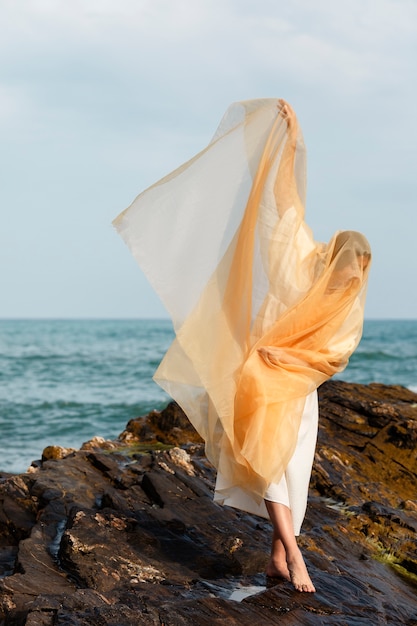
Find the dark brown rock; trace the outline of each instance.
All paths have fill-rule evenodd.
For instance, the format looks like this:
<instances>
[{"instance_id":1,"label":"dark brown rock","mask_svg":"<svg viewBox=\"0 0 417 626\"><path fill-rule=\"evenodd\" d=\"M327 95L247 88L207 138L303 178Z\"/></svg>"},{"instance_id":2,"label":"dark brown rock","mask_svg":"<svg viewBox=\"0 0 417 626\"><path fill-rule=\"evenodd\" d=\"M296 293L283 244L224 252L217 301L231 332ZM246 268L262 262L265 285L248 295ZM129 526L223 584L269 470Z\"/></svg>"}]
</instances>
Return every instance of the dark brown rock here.
<instances>
[{"instance_id":1,"label":"dark brown rock","mask_svg":"<svg viewBox=\"0 0 417 626\"><path fill-rule=\"evenodd\" d=\"M177 403L171 401L164 410L151 412L144 419L143 417L130 420L125 430L120 436L121 440L129 442L133 440L139 441L142 444L156 444L160 443L178 446L193 442L201 443L202 439L195 430Z\"/></svg>"},{"instance_id":2,"label":"dark brown rock","mask_svg":"<svg viewBox=\"0 0 417 626\"><path fill-rule=\"evenodd\" d=\"M118 441L108 442L96 438L78 450L57 452L53 447L44 453L42 462L29 473L18 476L3 475L0 486L0 626L110 625L119 626L252 625L263 624L314 625L417 624L417 504L416 495L417 459L416 450L417 396L405 388L376 385L363 386L331 381L320 388L320 428L308 510L300 543L318 593L298 594L286 581L269 586L263 573L268 557L271 529L268 521L213 503L212 498L214 471L204 457L203 443L177 405L130 422ZM240 602L230 598L232 592L246 597Z\"/></svg>"}]
</instances>

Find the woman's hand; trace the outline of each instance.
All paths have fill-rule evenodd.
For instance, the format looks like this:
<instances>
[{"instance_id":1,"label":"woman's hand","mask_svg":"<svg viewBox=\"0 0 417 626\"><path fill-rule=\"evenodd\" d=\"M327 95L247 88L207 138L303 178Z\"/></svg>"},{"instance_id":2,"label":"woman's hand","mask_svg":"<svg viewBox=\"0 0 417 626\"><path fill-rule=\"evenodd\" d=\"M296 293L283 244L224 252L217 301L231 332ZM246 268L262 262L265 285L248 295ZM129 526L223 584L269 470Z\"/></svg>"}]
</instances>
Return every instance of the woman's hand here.
<instances>
[{"instance_id":1,"label":"woman's hand","mask_svg":"<svg viewBox=\"0 0 417 626\"><path fill-rule=\"evenodd\" d=\"M289 138L295 142L297 138L298 132L298 121L295 112L289 103L283 99L279 99L278 102L279 115L287 122L287 125Z\"/></svg>"}]
</instances>

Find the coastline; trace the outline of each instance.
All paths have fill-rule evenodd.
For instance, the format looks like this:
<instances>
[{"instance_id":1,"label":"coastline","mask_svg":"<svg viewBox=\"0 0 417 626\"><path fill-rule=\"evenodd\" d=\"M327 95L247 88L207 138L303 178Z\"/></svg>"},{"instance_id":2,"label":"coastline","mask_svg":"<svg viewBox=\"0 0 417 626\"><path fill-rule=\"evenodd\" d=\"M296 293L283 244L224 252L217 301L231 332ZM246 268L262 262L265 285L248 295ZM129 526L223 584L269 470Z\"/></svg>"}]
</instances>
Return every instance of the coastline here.
<instances>
[{"instance_id":1,"label":"coastline","mask_svg":"<svg viewBox=\"0 0 417 626\"><path fill-rule=\"evenodd\" d=\"M0 321L0 369L1 375L0 396L0 471L24 472L32 461L40 457L43 449L48 445L60 445L64 447L80 447L82 443L98 435L110 440L116 438L130 418L145 414L154 409L160 410L169 402L169 398L152 380L153 373L173 339L172 327L168 320L20 320ZM388 384L401 384L417 392L417 320L365 320L364 335L346 370L334 379L360 383L382 382Z\"/></svg>"},{"instance_id":2,"label":"coastline","mask_svg":"<svg viewBox=\"0 0 417 626\"><path fill-rule=\"evenodd\" d=\"M414 497L417 474L417 395L403 387L330 381L320 388L321 421L308 510L300 542L318 592L307 599L284 582L268 586L263 571L268 555L271 528L267 521L212 503L214 472L205 459L200 441L179 408L172 404L162 411L153 411L145 417L131 420L119 438L113 441L94 439L75 452L52 446L28 473L12 476L3 475L0 482L1 596L1 624L101 624L136 625L221 624L227 616L228 624L295 623L332 623L357 624L359 616L366 623L404 623L417 618L415 594L417 575L417 502Z\"/></svg>"}]
</instances>

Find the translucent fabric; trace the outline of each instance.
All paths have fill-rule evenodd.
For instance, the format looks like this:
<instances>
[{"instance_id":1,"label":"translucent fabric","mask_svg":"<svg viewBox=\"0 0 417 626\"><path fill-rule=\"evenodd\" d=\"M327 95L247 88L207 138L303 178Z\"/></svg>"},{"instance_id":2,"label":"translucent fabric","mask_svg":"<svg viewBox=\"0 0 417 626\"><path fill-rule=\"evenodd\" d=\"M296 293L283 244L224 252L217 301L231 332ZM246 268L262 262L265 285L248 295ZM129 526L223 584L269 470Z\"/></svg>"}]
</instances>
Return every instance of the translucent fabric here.
<instances>
[{"instance_id":1,"label":"translucent fabric","mask_svg":"<svg viewBox=\"0 0 417 626\"><path fill-rule=\"evenodd\" d=\"M221 471L228 484L244 490L260 503L270 482L278 483L294 451L306 396L346 364L361 337L364 301L370 254L369 244L361 234L352 231L336 233L328 245L316 243L304 219L305 185L305 152L300 130L295 144L291 139L277 99L237 102L228 109L211 143L191 160L139 195L114 223L167 308L177 335L155 374L155 379L181 406L205 441L207 458Z\"/></svg>"},{"instance_id":2,"label":"translucent fabric","mask_svg":"<svg viewBox=\"0 0 417 626\"><path fill-rule=\"evenodd\" d=\"M270 483L264 495L265 500L280 503L288 507L291 511L292 522L295 536L299 536L306 511L309 486L312 466L314 458L318 428L318 402L317 391L315 390L307 396L303 411L295 450L279 483ZM216 481L216 490L214 498L218 503L240 509L253 514L269 519L269 515L264 500L256 501L251 493L244 491L236 485L228 483L227 479L218 470Z\"/></svg>"}]
</instances>

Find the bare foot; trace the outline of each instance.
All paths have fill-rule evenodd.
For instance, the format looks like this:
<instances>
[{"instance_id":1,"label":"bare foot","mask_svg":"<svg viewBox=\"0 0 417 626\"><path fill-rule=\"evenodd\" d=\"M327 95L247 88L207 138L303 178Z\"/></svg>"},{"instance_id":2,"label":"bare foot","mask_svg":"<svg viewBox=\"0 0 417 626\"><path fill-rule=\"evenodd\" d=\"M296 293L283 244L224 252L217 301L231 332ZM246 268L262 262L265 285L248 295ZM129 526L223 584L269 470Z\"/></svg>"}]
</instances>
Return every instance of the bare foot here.
<instances>
[{"instance_id":1,"label":"bare foot","mask_svg":"<svg viewBox=\"0 0 417 626\"><path fill-rule=\"evenodd\" d=\"M273 578L281 578L290 581L291 579L289 570L286 562L284 560L283 562L275 560L271 558L266 568L266 576Z\"/></svg>"},{"instance_id":2,"label":"bare foot","mask_svg":"<svg viewBox=\"0 0 417 626\"><path fill-rule=\"evenodd\" d=\"M290 579L295 589L301 592L315 592L316 590L310 578L304 560L300 551L298 549L298 553L294 553L293 558L287 560Z\"/></svg>"}]
</instances>

